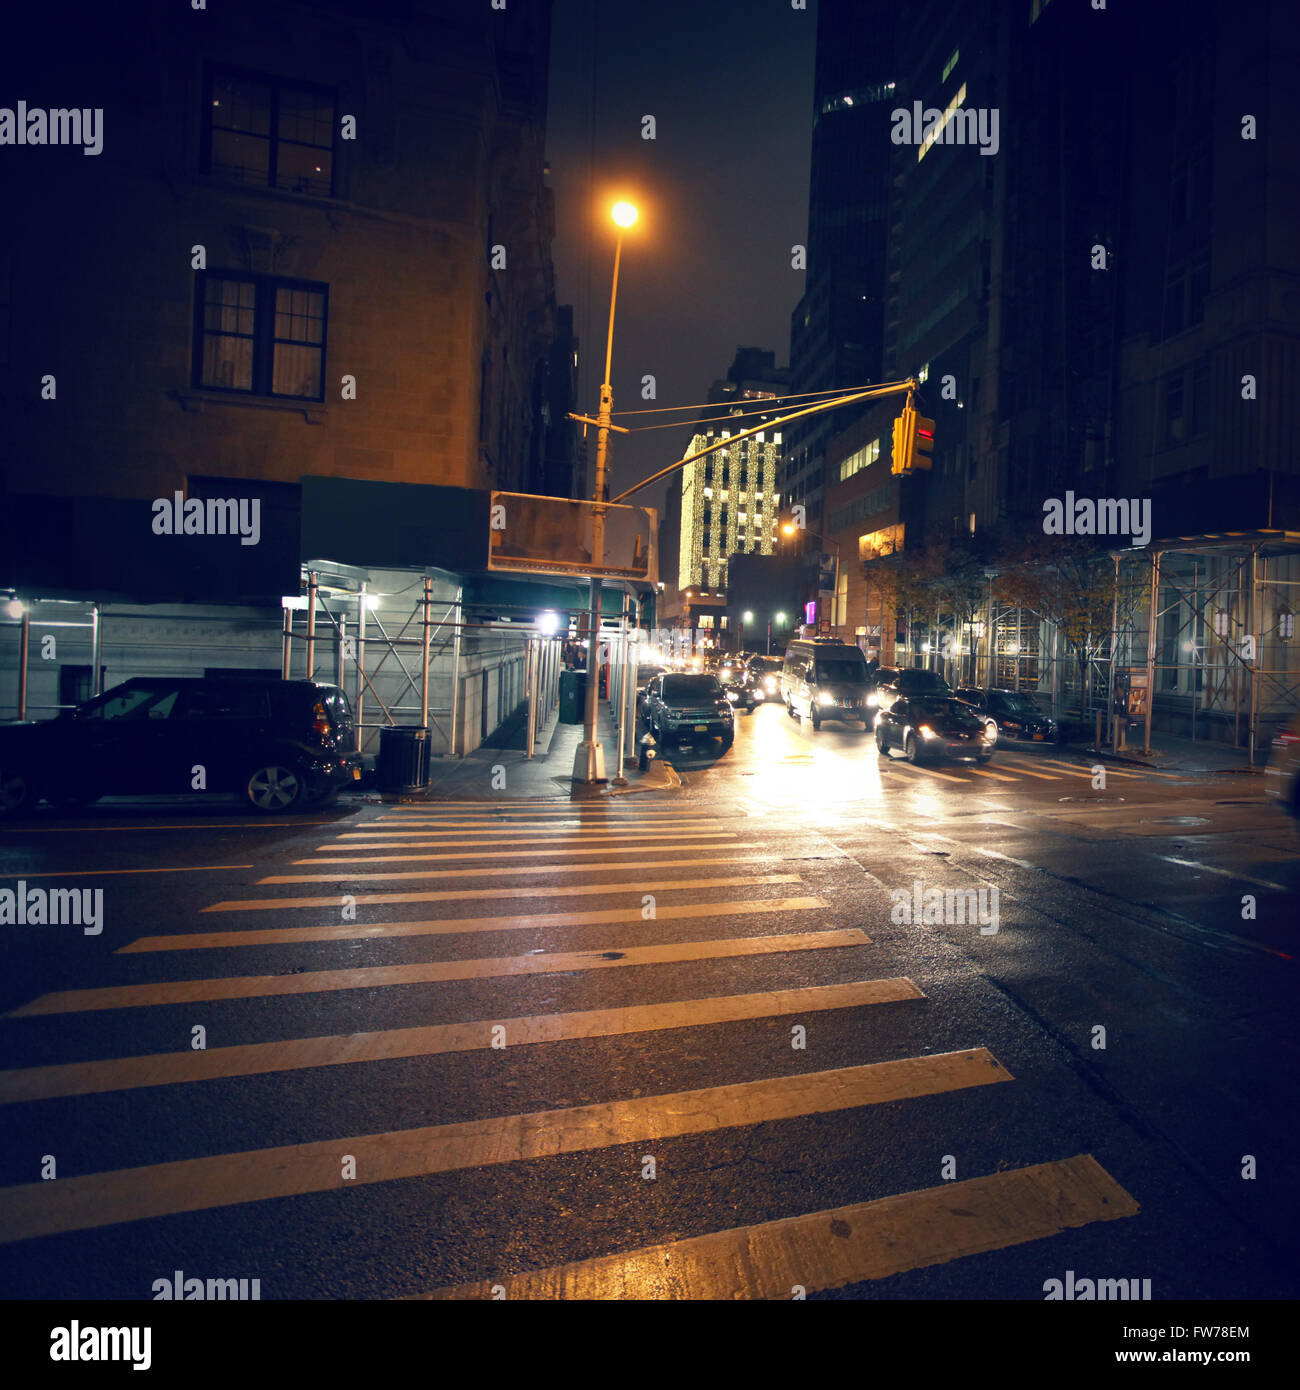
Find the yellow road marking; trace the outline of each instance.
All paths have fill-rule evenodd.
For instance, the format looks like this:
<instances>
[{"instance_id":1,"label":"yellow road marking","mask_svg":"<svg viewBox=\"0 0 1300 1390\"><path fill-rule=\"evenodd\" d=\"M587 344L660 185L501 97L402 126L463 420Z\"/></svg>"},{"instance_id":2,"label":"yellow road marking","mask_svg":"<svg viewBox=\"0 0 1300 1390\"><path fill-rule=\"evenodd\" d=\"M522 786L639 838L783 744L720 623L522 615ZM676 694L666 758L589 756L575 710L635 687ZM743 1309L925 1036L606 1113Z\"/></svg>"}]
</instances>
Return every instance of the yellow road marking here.
<instances>
[{"instance_id":1,"label":"yellow road marking","mask_svg":"<svg viewBox=\"0 0 1300 1390\"><path fill-rule=\"evenodd\" d=\"M676 881L665 880L541 887L537 885L476 890L475 901L501 899L582 896L623 891L632 894L660 892L674 890L742 887L751 884L797 883L801 881L799 874L770 874L759 876L740 876ZM202 913L246 911L265 911L270 909L336 907L340 904L340 894L330 896L228 900L203 907ZM465 900L464 890L427 890L418 892L394 892L351 895L358 906L365 905Z\"/></svg>"},{"instance_id":2,"label":"yellow road marking","mask_svg":"<svg viewBox=\"0 0 1300 1390\"><path fill-rule=\"evenodd\" d=\"M513 827L503 827L502 839L506 843L540 844L561 843L568 839L590 839L619 840L671 836L676 839L715 839L735 836L735 831L688 831L649 829L589 830L547 829L541 832L531 831L525 836L512 834ZM491 841L491 836L480 834L471 839L455 839L460 832L417 831L407 832L372 832L350 832L338 836L336 842L353 844L368 843L384 834L395 838L398 845L412 843L436 845L447 844L469 844L480 845ZM445 840L444 835L454 837Z\"/></svg>"},{"instance_id":3,"label":"yellow road marking","mask_svg":"<svg viewBox=\"0 0 1300 1390\"><path fill-rule=\"evenodd\" d=\"M1060 768L1075 775L1091 779L1094 775L1090 766L1085 768L1070 764L1059 762L1049 762L1044 758L1045 765ZM1123 779L1135 779L1140 775L1116 769L1100 763L1108 777L1117 777Z\"/></svg>"},{"instance_id":4,"label":"yellow road marking","mask_svg":"<svg viewBox=\"0 0 1300 1390\"><path fill-rule=\"evenodd\" d=\"M1016 782L1017 778L1002 773L994 772L988 768L972 767L965 769L973 775L989 778L1005 782Z\"/></svg>"},{"instance_id":5,"label":"yellow road marking","mask_svg":"<svg viewBox=\"0 0 1300 1390\"><path fill-rule=\"evenodd\" d=\"M432 1299L492 1299L494 1283L504 1286L507 1299L661 1300L789 1300L798 1287L813 1293L874 1280L1039 1240L1097 1222L1126 1218L1140 1211L1137 1201L1089 1154L766 1223L736 1228L627 1252L441 1290L425 1297Z\"/></svg>"},{"instance_id":6,"label":"yellow road marking","mask_svg":"<svg viewBox=\"0 0 1300 1390\"><path fill-rule=\"evenodd\" d=\"M635 842L617 847L598 848L586 847L520 851L496 850L462 853L391 856L369 856L344 859L330 859L293 861L297 863L373 863L405 861L428 861L490 859L497 863L506 859L609 855L655 852L677 848L675 842L661 843L653 840L649 842ZM716 845L719 851L761 848L756 842L738 842ZM337 853L341 848L354 850L362 847L354 845L340 846L336 842L316 847L316 853ZM412 849L424 847L400 843L364 846L370 848ZM700 850L714 846L692 846ZM445 850L446 845L434 846Z\"/></svg>"},{"instance_id":7,"label":"yellow road marking","mask_svg":"<svg viewBox=\"0 0 1300 1390\"><path fill-rule=\"evenodd\" d=\"M999 761L1000 765L1011 768L1022 775L1041 780L1063 780L1060 775L1053 773L1044 773L1031 768L1021 761L1017 761L1006 758L1005 755L999 755Z\"/></svg>"},{"instance_id":8,"label":"yellow road marking","mask_svg":"<svg viewBox=\"0 0 1300 1390\"><path fill-rule=\"evenodd\" d=\"M377 873L348 873L346 882L441 879L448 878L458 880L475 878L583 872L617 872L647 869L674 869L692 867L712 867L753 862L772 862L772 854L684 859L674 858L635 862L618 861L604 864L587 864L506 866L434 870L392 871ZM336 871L324 874L274 875L255 880L258 885L323 882L339 882L340 876ZM397 855L345 860L296 860L295 864L314 865L338 863L367 865L391 860L410 861L421 857Z\"/></svg>"},{"instance_id":9,"label":"yellow road marking","mask_svg":"<svg viewBox=\"0 0 1300 1390\"><path fill-rule=\"evenodd\" d=\"M966 785L965 779L941 772L928 765L908 763L905 759L897 760L891 758L888 765L891 769L895 768L912 772L919 775L935 777L959 784Z\"/></svg>"},{"instance_id":10,"label":"yellow road marking","mask_svg":"<svg viewBox=\"0 0 1300 1390\"><path fill-rule=\"evenodd\" d=\"M545 1015L481 1020L365 1033L281 1040L273 1042L0 1071L0 1105L74 1096L400 1058L422 1057L493 1048L496 1029L502 1029L505 1048L561 1041L687 1028L920 999L926 997L910 979L896 978ZM788 1037L780 1037L772 1046L788 1048Z\"/></svg>"},{"instance_id":11,"label":"yellow road marking","mask_svg":"<svg viewBox=\"0 0 1300 1390\"><path fill-rule=\"evenodd\" d=\"M0 1241L10 1242L189 1212L632 1144L844 1110L1008 1081L1013 1078L985 1048L561 1109L312 1142L27 1183L0 1189ZM356 1178L341 1178L344 1154L354 1158Z\"/></svg>"},{"instance_id":12,"label":"yellow road marking","mask_svg":"<svg viewBox=\"0 0 1300 1390\"><path fill-rule=\"evenodd\" d=\"M634 908L521 916L478 917L412 922L339 925L277 929L242 930L220 933L142 937L120 948L117 953L136 953L165 950L212 949L221 947L397 937L484 931L513 931L607 923L642 921L639 902ZM827 904L818 896L783 899L758 898L747 902L696 904L657 908L656 920L798 911L825 908Z\"/></svg>"},{"instance_id":13,"label":"yellow road marking","mask_svg":"<svg viewBox=\"0 0 1300 1390\"><path fill-rule=\"evenodd\" d=\"M7 1014L8 1018L103 1010L406 985L672 963L868 945L872 940L857 928L636 946L594 948L588 951L536 953L520 956L468 959L280 975L235 977L129 985L49 993Z\"/></svg>"}]
</instances>

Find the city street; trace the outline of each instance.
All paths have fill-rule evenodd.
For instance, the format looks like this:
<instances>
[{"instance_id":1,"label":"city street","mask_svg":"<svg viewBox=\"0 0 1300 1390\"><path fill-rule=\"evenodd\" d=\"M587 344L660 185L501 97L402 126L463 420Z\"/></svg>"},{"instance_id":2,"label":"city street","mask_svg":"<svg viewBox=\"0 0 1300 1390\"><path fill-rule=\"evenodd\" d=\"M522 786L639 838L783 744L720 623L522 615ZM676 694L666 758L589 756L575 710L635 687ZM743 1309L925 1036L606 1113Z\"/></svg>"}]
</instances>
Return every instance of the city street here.
<instances>
[{"instance_id":1,"label":"city street","mask_svg":"<svg viewBox=\"0 0 1300 1390\"><path fill-rule=\"evenodd\" d=\"M1297 1060L1295 826L1264 800L1260 777L1106 764L1104 787L1081 752L1001 747L988 765L913 766L878 754L870 731L825 723L816 733L771 705L738 717L734 749L663 750L682 787L643 795L529 798L515 791L403 805L349 797L327 812L275 820L216 805L102 804L76 818L42 814L0 830L0 885L103 890L102 928L11 924L4 934L0 1275L7 1298L149 1298L176 1278L259 1280L261 1299L449 1297L1044 1299L1054 1280L1150 1280L1150 1298L1293 1298L1300 1290L1293 1258L1300 1162L1291 1143Z\"/></svg>"}]
</instances>

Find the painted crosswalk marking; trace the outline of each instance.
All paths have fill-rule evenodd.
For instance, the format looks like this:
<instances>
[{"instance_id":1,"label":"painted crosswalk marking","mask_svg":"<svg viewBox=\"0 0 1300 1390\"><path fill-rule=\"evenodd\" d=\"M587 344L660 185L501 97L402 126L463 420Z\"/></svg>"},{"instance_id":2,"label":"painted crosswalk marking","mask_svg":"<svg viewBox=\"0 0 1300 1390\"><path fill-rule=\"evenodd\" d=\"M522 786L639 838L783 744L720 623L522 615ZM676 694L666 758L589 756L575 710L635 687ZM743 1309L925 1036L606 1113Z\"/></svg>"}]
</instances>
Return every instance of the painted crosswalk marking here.
<instances>
[{"instance_id":1,"label":"painted crosswalk marking","mask_svg":"<svg viewBox=\"0 0 1300 1390\"><path fill-rule=\"evenodd\" d=\"M588 1105L233 1153L29 1183L0 1189L0 1241L11 1242L196 1211L613 1147L833 1112L1010 1081L1012 1077L984 1047L963 1051ZM342 1179L343 1156L355 1158L355 1179Z\"/></svg>"},{"instance_id":2,"label":"painted crosswalk marking","mask_svg":"<svg viewBox=\"0 0 1300 1390\"><path fill-rule=\"evenodd\" d=\"M376 873L348 873L347 882L442 879L458 880L560 874L581 872L596 873L624 872L631 870L729 866L744 863L771 862L771 855L732 855L728 853L704 859L682 859L671 857L647 861L513 866L500 865L489 868L425 869L410 871L387 871ZM423 855L384 855L364 858L348 858L337 860L294 860L294 864L316 866L335 863L370 865L379 863L419 861ZM336 872L322 874L271 875L256 880L257 885L322 882L338 882L341 876Z\"/></svg>"},{"instance_id":3,"label":"painted crosswalk marking","mask_svg":"<svg viewBox=\"0 0 1300 1390\"><path fill-rule=\"evenodd\" d=\"M1007 1171L876 1200L667 1243L537 1271L453 1287L424 1296L433 1299L492 1299L494 1285L504 1286L506 1300L735 1300L789 1300L797 1288L812 1292L838 1288L1035 1241L1098 1222L1125 1218L1138 1213L1139 1205L1090 1154Z\"/></svg>"},{"instance_id":4,"label":"painted crosswalk marking","mask_svg":"<svg viewBox=\"0 0 1300 1390\"><path fill-rule=\"evenodd\" d=\"M400 856L380 856L344 859L337 858L294 862L301 863L363 863L396 862L400 859L433 862L444 860L472 860L491 859L495 861L522 858L536 859L575 856L615 855L667 851L677 847L674 841L664 842L653 841L646 843L640 842L617 847L588 847L519 851L501 849L463 853L411 854ZM316 847L316 852L337 854L342 850L356 850L361 846L330 843ZM736 842L717 846L720 852L738 849L760 849L758 842ZM382 848L412 849L420 846L398 845L365 845L365 849ZM700 845L692 848L703 850L711 847Z\"/></svg>"},{"instance_id":5,"label":"painted crosswalk marking","mask_svg":"<svg viewBox=\"0 0 1300 1390\"><path fill-rule=\"evenodd\" d=\"M866 946L872 939L856 928L690 941L641 946L609 946L571 952L539 952L518 956L480 958L259 976L230 977L135 984L48 993L6 1015L11 1018L260 997L282 996L346 990L609 969Z\"/></svg>"},{"instance_id":6,"label":"painted crosswalk marking","mask_svg":"<svg viewBox=\"0 0 1300 1390\"><path fill-rule=\"evenodd\" d=\"M563 835L509 836L502 840L503 849L511 845L546 845L559 846L597 838L605 845L618 840L634 846L637 842L662 841L670 836L673 842L690 841L723 841L737 839L737 833L732 831L703 831L677 832L656 830L645 831L571 833ZM413 838L385 839L378 840L359 833L338 836L329 849L398 848L479 848L490 842L490 837L480 836L470 839L453 839L431 838L423 832Z\"/></svg>"},{"instance_id":7,"label":"painted crosswalk marking","mask_svg":"<svg viewBox=\"0 0 1300 1390\"><path fill-rule=\"evenodd\" d=\"M217 933L146 936L120 947L117 954L175 950L188 950L335 940L352 940L491 931L527 931L548 928L642 921L640 902L633 908L594 911L365 924L354 923L327 926L274 929L248 929ZM826 908L827 904L818 896L786 898L759 898L752 901L659 906L655 915L658 921L703 917L793 912Z\"/></svg>"},{"instance_id":8,"label":"painted crosswalk marking","mask_svg":"<svg viewBox=\"0 0 1300 1390\"><path fill-rule=\"evenodd\" d=\"M583 896L619 892L634 894L744 886L751 884L787 884L801 882L799 874L768 874L685 880L641 880L633 882L541 886L478 888L473 895L476 900ZM327 896L284 898L271 897L222 901L202 908L201 913L294 909L339 906L340 894ZM357 906L444 901L463 901L467 895L462 889L410 892L368 893L352 895Z\"/></svg>"},{"instance_id":9,"label":"painted crosswalk marking","mask_svg":"<svg viewBox=\"0 0 1300 1390\"><path fill-rule=\"evenodd\" d=\"M0 1105L321 1067L429 1056L493 1048L494 1029L500 1028L507 1047L670 1030L877 1005L925 998L911 979L895 978L536 1016L506 1017L374 1032L280 1040L273 1042L0 1071ZM789 1051L787 1037L773 1045Z\"/></svg>"}]
</instances>

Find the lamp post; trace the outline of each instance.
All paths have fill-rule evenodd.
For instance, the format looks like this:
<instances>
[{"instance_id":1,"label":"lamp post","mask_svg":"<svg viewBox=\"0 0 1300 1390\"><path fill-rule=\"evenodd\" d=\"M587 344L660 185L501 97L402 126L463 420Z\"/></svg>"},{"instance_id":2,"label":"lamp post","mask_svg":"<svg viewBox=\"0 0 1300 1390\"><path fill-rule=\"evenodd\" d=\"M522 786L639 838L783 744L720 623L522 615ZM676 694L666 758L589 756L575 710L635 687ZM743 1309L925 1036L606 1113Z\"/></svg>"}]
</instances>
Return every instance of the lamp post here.
<instances>
[{"instance_id":1,"label":"lamp post","mask_svg":"<svg viewBox=\"0 0 1300 1390\"><path fill-rule=\"evenodd\" d=\"M616 240L609 312L604 378L601 388L598 418L592 544L592 565L597 569L604 563L604 509L607 487L607 458L612 409L611 362L618 280L624 231L637 221L638 210L628 202L618 202L611 210L611 218L619 229ZM599 574L592 574L590 582L590 607L586 697L583 740L575 752L573 781L588 783L605 781L604 753L597 734L601 581ZM621 773L622 748L618 752Z\"/></svg>"},{"instance_id":2,"label":"lamp post","mask_svg":"<svg viewBox=\"0 0 1300 1390\"><path fill-rule=\"evenodd\" d=\"M792 522L784 522L781 528L782 534L789 538L801 533L810 535L820 543L832 546L834 554L833 604L838 601L838 581L841 551L839 542L822 534L806 532L803 528L797 526ZM820 554L818 560L819 594L820 598ZM821 614L819 604L819 619ZM831 613L834 615L834 606Z\"/></svg>"}]
</instances>

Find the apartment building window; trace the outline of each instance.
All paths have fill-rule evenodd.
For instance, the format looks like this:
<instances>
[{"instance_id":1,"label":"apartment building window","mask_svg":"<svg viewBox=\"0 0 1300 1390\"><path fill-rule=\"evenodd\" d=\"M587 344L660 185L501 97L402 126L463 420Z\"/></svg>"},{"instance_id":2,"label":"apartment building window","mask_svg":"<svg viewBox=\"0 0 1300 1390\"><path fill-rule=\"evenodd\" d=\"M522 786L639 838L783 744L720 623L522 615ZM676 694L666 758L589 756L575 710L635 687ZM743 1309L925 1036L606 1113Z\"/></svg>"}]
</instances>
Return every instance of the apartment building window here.
<instances>
[{"instance_id":1,"label":"apartment building window","mask_svg":"<svg viewBox=\"0 0 1300 1390\"><path fill-rule=\"evenodd\" d=\"M194 386L238 393L316 400L322 400L328 293L327 286L311 282L207 271L198 277L193 374Z\"/></svg>"},{"instance_id":2,"label":"apartment building window","mask_svg":"<svg viewBox=\"0 0 1300 1390\"><path fill-rule=\"evenodd\" d=\"M227 178L277 190L327 197L333 194L333 173L336 101L333 91L215 67L208 72L204 116L203 170Z\"/></svg>"},{"instance_id":3,"label":"apartment building window","mask_svg":"<svg viewBox=\"0 0 1300 1390\"><path fill-rule=\"evenodd\" d=\"M1186 426L1184 382L1182 373L1168 378L1165 384L1165 410L1166 440L1170 443L1180 443L1186 438L1187 430Z\"/></svg>"}]
</instances>

